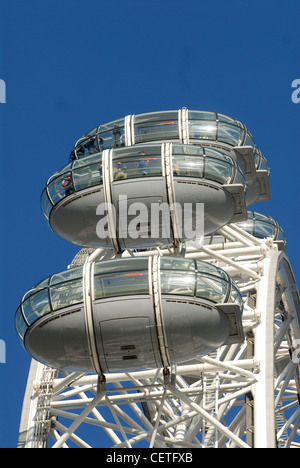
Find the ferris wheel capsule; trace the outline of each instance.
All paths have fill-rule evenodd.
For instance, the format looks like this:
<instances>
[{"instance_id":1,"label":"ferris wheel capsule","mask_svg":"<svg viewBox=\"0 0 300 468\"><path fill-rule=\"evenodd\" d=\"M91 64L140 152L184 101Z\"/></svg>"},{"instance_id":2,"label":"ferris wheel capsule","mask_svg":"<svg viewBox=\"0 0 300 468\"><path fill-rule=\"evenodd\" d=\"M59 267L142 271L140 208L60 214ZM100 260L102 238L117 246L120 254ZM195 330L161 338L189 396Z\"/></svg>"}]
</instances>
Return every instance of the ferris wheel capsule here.
<instances>
[{"instance_id":1,"label":"ferris wheel capsule","mask_svg":"<svg viewBox=\"0 0 300 468\"><path fill-rule=\"evenodd\" d=\"M284 247L287 245L287 239L285 234L283 230L276 220L269 216L259 213L252 211L248 211L248 219L242 222L235 223L236 225L253 236L261 239L270 238L277 242L282 242Z\"/></svg>"},{"instance_id":2,"label":"ferris wheel capsule","mask_svg":"<svg viewBox=\"0 0 300 468\"><path fill-rule=\"evenodd\" d=\"M283 230L277 221L271 217L257 212L251 211L247 211L247 220L239 222L233 224L245 232L256 238L261 239L265 239L270 238L273 242L277 243L278 249L284 250L287 244L287 239L285 234ZM220 232L216 232L211 235L205 237L204 242L205 244L209 244L222 243L225 241L224 236Z\"/></svg>"},{"instance_id":3,"label":"ferris wheel capsule","mask_svg":"<svg viewBox=\"0 0 300 468\"><path fill-rule=\"evenodd\" d=\"M41 197L42 210L52 229L63 238L80 246L113 248L118 250L168 245L195 239L212 232L229 222L246 220L246 181L241 169L232 157L216 149L190 145L164 143L126 147L103 151L72 162L49 179Z\"/></svg>"},{"instance_id":4,"label":"ferris wheel capsule","mask_svg":"<svg viewBox=\"0 0 300 468\"><path fill-rule=\"evenodd\" d=\"M162 111L131 115L107 123L101 124L87 133L77 140L70 155L70 161L83 158L90 155L107 149L141 145L157 142L170 142L205 146L219 150L232 157L238 164L246 177L247 187L247 206L260 201L270 200L270 190L269 183L270 169L266 159L258 148L250 132L244 124L238 120L219 113L182 108L178 110Z\"/></svg>"},{"instance_id":5,"label":"ferris wheel capsule","mask_svg":"<svg viewBox=\"0 0 300 468\"><path fill-rule=\"evenodd\" d=\"M219 268L204 262L183 258L150 256L146 257L102 261L75 268L50 276L25 294L16 313L16 328L19 336L29 354L36 360L59 369L101 372L131 371L159 367L166 368L174 364L191 360L208 353L222 345L240 342L243 338L241 321L242 309L242 297L230 276Z\"/></svg>"}]
</instances>

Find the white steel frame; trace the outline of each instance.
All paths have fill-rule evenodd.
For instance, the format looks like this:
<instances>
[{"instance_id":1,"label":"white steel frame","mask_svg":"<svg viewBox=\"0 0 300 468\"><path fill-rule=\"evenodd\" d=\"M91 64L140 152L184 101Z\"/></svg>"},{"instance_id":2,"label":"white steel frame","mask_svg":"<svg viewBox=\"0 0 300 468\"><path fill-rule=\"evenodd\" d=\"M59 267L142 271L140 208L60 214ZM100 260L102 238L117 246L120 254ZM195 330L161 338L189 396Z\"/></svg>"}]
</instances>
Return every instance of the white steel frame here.
<instances>
[{"instance_id":1,"label":"white steel frame","mask_svg":"<svg viewBox=\"0 0 300 468\"><path fill-rule=\"evenodd\" d=\"M243 328L245 339L242 343L223 346L215 352L196 361L169 368L169 374L160 369L137 372L105 374L105 383L96 375L56 371L32 360L24 402L20 428L19 447L33 448L90 447L133 448L137 447L174 448L262 448L300 448L300 321L299 296L289 261L280 243L267 239L262 240L255 238L231 223L220 230L225 242L185 250L185 256L204 260L223 268L233 277L244 296ZM152 255L156 250L145 252L124 252L123 256ZM158 253L170 255L175 252L167 250ZM101 251L95 252L95 256L101 256Z\"/></svg>"}]
</instances>

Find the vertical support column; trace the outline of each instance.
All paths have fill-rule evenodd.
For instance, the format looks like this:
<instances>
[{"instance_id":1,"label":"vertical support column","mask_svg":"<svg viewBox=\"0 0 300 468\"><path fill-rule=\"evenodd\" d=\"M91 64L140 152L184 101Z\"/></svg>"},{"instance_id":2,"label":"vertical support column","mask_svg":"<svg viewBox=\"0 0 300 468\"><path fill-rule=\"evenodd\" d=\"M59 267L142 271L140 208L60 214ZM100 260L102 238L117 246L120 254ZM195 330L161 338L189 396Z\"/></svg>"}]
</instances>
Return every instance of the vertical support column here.
<instances>
[{"instance_id":1,"label":"vertical support column","mask_svg":"<svg viewBox=\"0 0 300 468\"><path fill-rule=\"evenodd\" d=\"M17 448L33 448L34 444L35 422L35 416L37 412L38 402L38 394L36 384L42 380L44 365L32 359L28 376L26 389L23 403L21 419L20 423L18 443Z\"/></svg>"},{"instance_id":2,"label":"vertical support column","mask_svg":"<svg viewBox=\"0 0 300 468\"><path fill-rule=\"evenodd\" d=\"M257 382L254 387L254 448L276 448L275 435L275 417L274 394L274 323L275 299L276 278L278 266L278 260L280 253L276 250L269 250L263 262L263 275L257 285L257 298L256 307L257 311L260 316L260 322L254 332L254 352L255 358L260 364L260 371L257 377Z\"/></svg>"},{"instance_id":3,"label":"vertical support column","mask_svg":"<svg viewBox=\"0 0 300 468\"><path fill-rule=\"evenodd\" d=\"M189 140L188 123L188 110L187 108L183 108L179 110L178 115L179 135L181 140L183 144L189 144Z\"/></svg>"},{"instance_id":4,"label":"vertical support column","mask_svg":"<svg viewBox=\"0 0 300 468\"><path fill-rule=\"evenodd\" d=\"M156 329L159 346L160 353L162 364L166 374L168 368L171 367L171 363L169 355L168 346L165 331L164 325L163 310L161 300L160 275L160 265L159 256L155 255L155 256L149 258L149 282L151 280L151 284L150 286L152 290L153 304L156 325Z\"/></svg>"},{"instance_id":5,"label":"vertical support column","mask_svg":"<svg viewBox=\"0 0 300 468\"><path fill-rule=\"evenodd\" d=\"M92 255L87 258L83 266L83 289L84 309L86 329L87 335L87 339L89 350L90 358L95 371L101 377L101 381L105 380L102 370L97 350L97 345L94 327L94 307L93 309L94 301L94 263L102 253L102 249L96 249Z\"/></svg>"},{"instance_id":6,"label":"vertical support column","mask_svg":"<svg viewBox=\"0 0 300 468\"><path fill-rule=\"evenodd\" d=\"M107 211L108 227L109 231L109 237L111 241L112 246L117 253L121 251L118 240L117 235L116 222L117 224L115 207L113 206L112 193L112 187L111 187L113 179L112 165L113 151L112 149L110 150L104 150L102 154L103 185L104 193L105 206Z\"/></svg>"},{"instance_id":7,"label":"vertical support column","mask_svg":"<svg viewBox=\"0 0 300 468\"><path fill-rule=\"evenodd\" d=\"M246 417L246 441L250 447L254 447L254 405L253 394L251 390L245 395ZM254 336L251 330L247 335L247 359L254 359Z\"/></svg>"},{"instance_id":8,"label":"vertical support column","mask_svg":"<svg viewBox=\"0 0 300 468\"><path fill-rule=\"evenodd\" d=\"M161 149L161 153L163 169L163 173L165 178L166 187L168 202L170 210L170 219L171 227L173 235L174 247L179 250L182 243L182 211L180 217L178 211L180 207L176 202L174 183L173 173L172 150L172 143L163 143Z\"/></svg>"},{"instance_id":9,"label":"vertical support column","mask_svg":"<svg viewBox=\"0 0 300 468\"><path fill-rule=\"evenodd\" d=\"M125 146L130 146L134 144L134 135L133 122L134 116L130 115L127 115L125 118L124 124L125 130Z\"/></svg>"}]
</instances>

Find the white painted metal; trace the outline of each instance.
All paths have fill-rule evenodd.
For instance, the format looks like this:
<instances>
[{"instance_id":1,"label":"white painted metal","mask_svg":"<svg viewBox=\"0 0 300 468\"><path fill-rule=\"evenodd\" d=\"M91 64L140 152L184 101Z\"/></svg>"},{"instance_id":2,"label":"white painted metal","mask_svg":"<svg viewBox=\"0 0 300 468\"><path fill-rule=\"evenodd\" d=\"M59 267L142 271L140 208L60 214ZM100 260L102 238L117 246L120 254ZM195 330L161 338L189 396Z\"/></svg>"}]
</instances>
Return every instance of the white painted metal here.
<instances>
[{"instance_id":1,"label":"white painted metal","mask_svg":"<svg viewBox=\"0 0 300 468\"><path fill-rule=\"evenodd\" d=\"M49 368L33 362L29 375L21 422L19 446L26 447L46 446L55 447L114 447L197 448L212 447L241 448L256 447L300 448L300 393L299 370L300 325L299 296L290 265L285 253L270 239L258 240L232 224L222 228L224 243L205 246L196 251L194 247L187 246L186 256L204 259L226 270L233 277L244 296L243 326L245 339L242 343L224 346L215 354L200 358L196 361L169 368L169 374L160 369L129 373L106 374L106 388L101 384L97 375L53 371L49 379ZM157 250L146 252L124 252L122 256L137 255L152 255ZM41 409L44 413L45 421L41 432ZM170 255L170 251L161 250L160 255Z\"/></svg>"},{"instance_id":2,"label":"white painted metal","mask_svg":"<svg viewBox=\"0 0 300 468\"><path fill-rule=\"evenodd\" d=\"M91 283L94 276L94 263L96 259L98 259L102 252L102 249L98 249L88 257L85 262L83 268L83 286L85 322L87 333L89 351L92 363L95 370L97 374L101 376L101 380L103 380L103 374L99 360L98 355L94 328L93 321L93 317L94 289Z\"/></svg>"}]
</instances>

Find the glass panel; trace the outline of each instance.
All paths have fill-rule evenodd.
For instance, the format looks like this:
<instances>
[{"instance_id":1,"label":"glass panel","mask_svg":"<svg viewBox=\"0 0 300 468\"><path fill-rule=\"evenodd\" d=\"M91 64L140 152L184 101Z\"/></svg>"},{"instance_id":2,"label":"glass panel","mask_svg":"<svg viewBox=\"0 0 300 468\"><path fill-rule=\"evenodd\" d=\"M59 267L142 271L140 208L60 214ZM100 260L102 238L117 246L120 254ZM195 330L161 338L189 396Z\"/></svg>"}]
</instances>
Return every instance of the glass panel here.
<instances>
[{"instance_id":1,"label":"glass panel","mask_svg":"<svg viewBox=\"0 0 300 468\"><path fill-rule=\"evenodd\" d=\"M90 155L83 159L75 160L72 165L71 169L74 171L76 169L86 167L93 164L98 163L102 161L102 155L101 155L98 153L94 155Z\"/></svg>"},{"instance_id":2,"label":"glass panel","mask_svg":"<svg viewBox=\"0 0 300 468\"><path fill-rule=\"evenodd\" d=\"M244 186L246 191L246 182L244 174L240 167L238 165L236 174L235 179L233 182L233 183L238 184L240 184Z\"/></svg>"},{"instance_id":3,"label":"glass panel","mask_svg":"<svg viewBox=\"0 0 300 468\"><path fill-rule=\"evenodd\" d=\"M244 135L244 131L243 129L233 125L229 125L224 123L219 123L218 126L218 141L220 141L228 144L234 146L240 146L243 141Z\"/></svg>"},{"instance_id":4,"label":"glass panel","mask_svg":"<svg viewBox=\"0 0 300 468\"><path fill-rule=\"evenodd\" d=\"M34 294L38 291L44 289L48 287L49 280L48 276L47 278L43 280L35 285L23 296L22 301L23 302L28 298Z\"/></svg>"},{"instance_id":5,"label":"glass panel","mask_svg":"<svg viewBox=\"0 0 300 468\"><path fill-rule=\"evenodd\" d=\"M193 145L173 144L172 145L172 155L184 155L201 157L204 153L204 148L200 146ZM205 153L207 149L205 147Z\"/></svg>"},{"instance_id":6,"label":"glass panel","mask_svg":"<svg viewBox=\"0 0 300 468\"><path fill-rule=\"evenodd\" d=\"M47 314L51 311L49 302L48 289L44 289L34 294L24 301L23 306L24 315L30 325L36 320L41 317Z\"/></svg>"},{"instance_id":7,"label":"glass panel","mask_svg":"<svg viewBox=\"0 0 300 468\"><path fill-rule=\"evenodd\" d=\"M202 298L209 300L215 303L224 303L227 295L228 287L229 286L228 282L224 280L214 276L206 276L203 274L197 273L197 287L196 296Z\"/></svg>"},{"instance_id":8,"label":"glass panel","mask_svg":"<svg viewBox=\"0 0 300 468\"><path fill-rule=\"evenodd\" d=\"M226 161L222 161L222 160L209 157L206 157L205 161L205 165L204 178L218 182L222 184L227 184L231 182L233 170L234 168L232 164L230 164Z\"/></svg>"},{"instance_id":9,"label":"glass panel","mask_svg":"<svg viewBox=\"0 0 300 468\"><path fill-rule=\"evenodd\" d=\"M245 221L237 223L237 226L244 230L250 234L254 236L254 224L253 220L248 220L246 221Z\"/></svg>"},{"instance_id":10,"label":"glass panel","mask_svg":"<svg viewBox=\"0 0 300 468\"><path fill-rule=\"evenodd\" d=\"M237 303L240 307L243 307L243 302L241 294L237 287L233 284L232 283L232 288L230 297L228 301L229 302L233 303Z\"/></svg>"},{"instance_id":11,"label":"glass panel","mask_svg":"<svg viewBox=\"0 0 300 468\"><path fill-rule=\"evenodd\" d=\"M82 278L82 274L83 266L78 266L80 267L71 268L69 269L54 275L51 278L51 285L59 284L60 283L64 283L64 282L79 278Z\"/></svg>"},{"instance_id":12,"label":"glass panel","mask_svg":"<svg viewBox=\"0 0 300 468\"><path fill-rule=\"evenodd\" d=\"M207 147L205 147L205 155L214 158L227 161L228 163L232 164L232 159L230 156L219 150L214 149Z\"/></svg>"},{"instance_id":13,"label":"glass panel","mask_svg":"<svg viewBox=\"0 0 300 468\"><path fill-rule=\"evenodd\" d=\"M124 119L119 119L99 126L97 132L98 145L101 150L106 149L121 147L125 145L125 138Z\"/></svg>"},{"instance_id":14,"label":"glass panel","mask_svg":"<svg viewBox=\"0 0 300 468\"><path fill-rule=\"evenodd\" d=\"M197 271L202 274L202 273L211 275L223 278L227 281L228 281L228 277L225 271L215 266L203 261L197 260L196 263Z\"/></svg>"},{"instance_id":15,"label":"glass panel","mask_svg":"<svg viewBox=\"0 0 300 468\"><path fill-rule=\"evenodd\" d=\"M255 151L255 144L251 134L248 133L250 132L247 132L245 144L245 146L250 146L254 149L252 150Z\"/></svg>"},{"instance_id":16,"label":"glass panel","mask_svg":"<svg viewBox=\"0 0 300 468\"><path fill-rule=\"evenodd\" d=\"M254 158L255 168L258 169L260 164L261 158L261 153L256 147L254 150Z\"/></svg>"},{"instance_id":17,"label":"glass panel","mask_svg":"<svg viewBox=\"0 0 300 468\"><path fill-rule=\"evenodd\" d=\"M259 169L262 170L266 170L270 175L270 168L266 159L262 154L261 157L261 161Z\"/></svg>"},{"instance_id":18,"label":"glass panel","mask_svg":"<svg viewBox=\"0 0 300 468\"><path fill-rule=\"evenodd\" d=\"M74 192L74 190L72 182L71 173L66 173L65 175L57 178L53 181L52 181L48 187L48 189L49 195L53 204L56 205L60 200Z\"/></svg>"},{"instance_id":19,"label":"glass panel","mask_svg":"<svg viewBox=\"0 0 300 468\"><path fill-rule=\"evenodd\" d=\"M135 116L134 121L135 143L139 143L158 140L179 139L178 118L178 111L170 111L168 112L160 112L144 114L140 114Z\"/></svg>"},{"instance_id":20,"label":"glass panel","mask_svg":"<svg viewBox=\"0 0 300 468\"><path fill-rule=\"evenodd\" d=\"M46 218L48 221L50 212L53 206L50 201L47 194L47 189L45 188L42 193L41 198L41 207L43 214Z\"/></svg>"},{"instance_id":21,"label":"glass panel","mask_svg":"<svg viewBox=\"0 0 300 468\"><path fill-rule=\"evenodd\" d=\"M85 141L84 139L83 142L82 140L78 146L76 146L75 151L76 157L80 159L81 158L85 157L86 154Z\"/></svg>"},{"instance_id":22,"label":"glass panel","mask_svg":"<svg viewBox=\"0 0 300 468\"><path fill-rule=\"evenodd\" d=\"M17 310L15 317L15 324L17 333L20 339L23 340L24 338L25 333L27 329L27 326L22 315L21 311L21 307L20 306Z\"/></svg>"},{"instance_id":23,"label":"glass panel","mask_svg":"<svg viewBox=\"0 0 300 468\"><path fill-rule=\"evenodd\" d=\"M195 295L195 289L196 277L194 272L184 271L173 271L168 270L164 271L161 271L160 277L161 285L161 293L164 294L176 295L193 296Z\"/></svg>"},{"instance_id":24,"label":"glass panel","mask_svg":"<svg viewBox=\"0 0 300 468\"><path fill-rule=\"evenodd\" d=\"M215 121L197 120L193 120L189 121L189 136L191 139L212 140L216 140L217 129L217 125Z\"/></svg>"},{"instance_id":25,"label":"glass panel","mask_svg":"<svg viewBox=\"0 0 300 468\"><path fill-rule=\"evenodd\" d=\"M218 120L221 122L229 123L229 124L237 126L241 128L243 128L243 124L237 120L225 115L221 114L217 114Z\"/></svg>"},{"instance_id":26,"label":"glass panel","mask_svg":"<svg viewBox=\"0 0 300 468\"><path fill-rule=\"evenodd\" d=\"M132 295L149 294L148 270L140 271L140 270L110 273L105 273L95 276L95 298L98 299L109 297L125 296Z\"/></svg>"},{"instance_id":27,"label":"glass panel","mask_svg":"<svg viewBox=\"0 0 300 468\"><path fill-rule=\"evenodd\" d=\"M217 115L217 114L213 112L199 111L188 110L188 119L191 120L211 120L216 121Z\"/></svg>"},{"instance_id":28,"label":"glass panel","mask_svg":"<svg viewBox=\"0 0 300 468\"><path fill-rule=\"evenodd\" d=\"M90 187L97 185L102 185L103 182L102 177L102 161L96 164L86 165L73 171L73 175L74 187L76 191L78 191Z\"/></svg>"},{"instance_id":29,"label":"glass panel","mask_svg":"<svg viewBox=\"0 0 300 468\"><path fill-rule=\"evenodd\" d=\"M173 155L172 159L173 163L173 172L174 176L186 177L201 178L203 177L203 156L191 156L184 154L180 155Z\"/></svg>"},{"instance_id":30,"label":"glass panel","mask_svg":"<svg viewBox=\"0 0 300 468\"><path fill-rule=\"evenodd\" d=\"M148 270L148 258L128 258L126 259L119 259L97 262L96 262L94 267L95 274L104 274L109 273L135 271Z\"/></svg>"},{"instance_id":31,"label":"glass panel","mask_svg":"<svg viewBox=\"0 0 300 468\"><path fill-rule=\"evenodd\" d=\"M50 290L51 302L53 310L57 310L75 304L83 302L82 279L80 279L67 282L68 283L63 283L56 286L51 286Z\"/></svg>"},{"instance_id":32,"label":"glass panel","mask_svg":"<svg viewBox=\"0 0 300 468\"><path fill-rule=\"evenodd\" d=\"M276 225L261 221L255 221L254 236L260 238L274 237L276 232Z\"/></svg>"},{"instance_id":33,"label":"glass panel","mask_svg":"<svg viewBox=\"0 0 300 468\"><path fill-rule=\"evenodd\" d=\"M279 231L278 233L277 240L282 241L284 241L284 243L287 243L287 239L284 233L280 227L279 226Z\"/></svg>"},{"instance_id":34,"label":"glass panel","mask_svg":"<svg viewBox=\"0 0 300 468\"><path fill-rule=\"evenodd\" d=\"M128 178L128 179L146 177L162 176L161 161L161 145L153 145L153 146L126 148L126 151L122 150L115 150L113 156L113 164L114 180L118 180Z\"/></svg>"},{"instance_id":35,"label":"glass panel","mask_svg":"<svg viewBox=\"0 0 300 468\"><path fill-rule=\"evenodd\" d=\"M160 262L160 266L161 270L176 270L191 271L195 271L195 263L193 259L185 259L175 258L165 257L161 257Z\"/></svg>"},{"instance_id":36,"label":"glass panel","mask_svg":"<svg viewBox=\"0 0 300 468\"><path fill-rule=\"evenodd\" d=\"M87 137L84 144L85 154L87 155L91 155L99 152L100 151L101 151L98 146L98 140L95 134L94 136Z\"/></svg>"},{"instance_id":37,"label":"glass panel","mask_svg":"<svg viewBox=\"0 0 300 468\"><path fill-rule=\"evenodd\" d=\"M134 122L137 124L145 123L160 122L158 121L169 123L169 121L177 121L178 119L178 111L176 110L172 110L170 111L162 111L139 114L138 114L134 116Z\"/></svg>"},{"instance_id":38,"label":"glass panel","mask_svg":"<svg viewBox=\"0 0 300 468\"><path fill-rule=\"evenodd\" d=\"M172 148L173 172L174 176L190 177L197 178L203 178L203 157L204 151L202 147L190 145L173 145Z\"/></svg>"}]
</instances>

